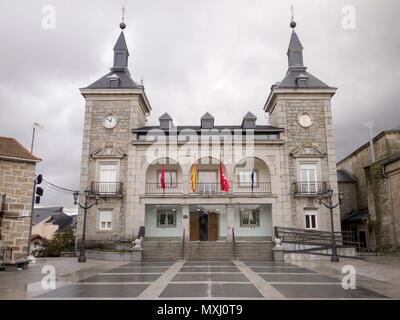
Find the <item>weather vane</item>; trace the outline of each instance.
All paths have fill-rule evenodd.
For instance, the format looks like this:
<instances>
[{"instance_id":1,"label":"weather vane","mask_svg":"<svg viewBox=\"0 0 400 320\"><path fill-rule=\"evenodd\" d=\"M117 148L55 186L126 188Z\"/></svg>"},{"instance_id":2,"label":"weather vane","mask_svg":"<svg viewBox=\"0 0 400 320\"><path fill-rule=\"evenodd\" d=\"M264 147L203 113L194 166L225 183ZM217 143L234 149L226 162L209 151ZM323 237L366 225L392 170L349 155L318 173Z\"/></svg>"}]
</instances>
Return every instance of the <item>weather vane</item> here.
<instances>
[{"instance_id":1,"label":"weather vane","mask_svg":"<svg viewBox=\"0 0 400 320\"><path fill-rule=\"evenodd\" d=\"M291 11L292 15L290 25L290 26L293 30L296 26L296 22L294 21L293 6L292 4L291 7Z\"/></svg>"},{"instance_id":2,"label":"weather vane","mask_svg":"<svg viewBox=\"0 0 400 320\"><path fill-rule=\"evenodd\" d=\"M120 27L122 30L125 29L126 25L124 21L124 18L125 8L123 5L122 10L122 22L120 23Z\"/></svg>"}]
</instances>

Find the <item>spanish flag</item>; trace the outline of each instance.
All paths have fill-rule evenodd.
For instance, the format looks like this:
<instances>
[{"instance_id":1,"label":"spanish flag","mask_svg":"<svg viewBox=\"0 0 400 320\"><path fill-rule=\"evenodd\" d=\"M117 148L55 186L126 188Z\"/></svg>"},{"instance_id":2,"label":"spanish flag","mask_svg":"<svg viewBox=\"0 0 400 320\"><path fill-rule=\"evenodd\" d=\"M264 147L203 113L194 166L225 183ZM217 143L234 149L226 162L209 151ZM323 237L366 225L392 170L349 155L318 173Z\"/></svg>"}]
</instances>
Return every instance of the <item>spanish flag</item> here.
<instances>
[{"instance_id":1,"label":"spanish flag","mask_svg":"<svg viewBox=\"0 0 400 320\"><path fill-rule=\"evenodd\" d=\"M191 177L192 187L192 191L195 192L196 180L196 166L197 165L193 164L192 174Z\"/></svg>"}]
</instances>

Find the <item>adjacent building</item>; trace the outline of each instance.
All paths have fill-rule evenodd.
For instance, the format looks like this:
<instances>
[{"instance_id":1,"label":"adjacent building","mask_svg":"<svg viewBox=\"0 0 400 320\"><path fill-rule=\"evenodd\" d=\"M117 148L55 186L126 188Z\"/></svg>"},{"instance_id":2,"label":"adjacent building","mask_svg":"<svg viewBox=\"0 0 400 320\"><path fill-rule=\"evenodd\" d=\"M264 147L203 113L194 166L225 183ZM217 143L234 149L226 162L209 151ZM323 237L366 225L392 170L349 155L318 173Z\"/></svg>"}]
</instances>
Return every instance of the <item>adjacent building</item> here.
<instances>
[{"instance_id":1,"label":"adjacent building","mask_svg":"<svg viewBox=\"0 0 400 320\"><path fill-rule=\"evenodd\" d=\"M14 138L0 137L0 198L1 202L0 219L0 255L3 251L7 259L14 260L22 259L27 257L29 237L30 215L31 211L35 171L36 164L42 160L35 156L30 152Z\"/></svg>"},{"instance_id":2,"label":"adjacent building","mask_svg":"<svg viewBox=\"0 0 400 320\"><path fill-rule=\"evenodd\" d=\"M88 211L86 233L88 239L134 238L138 236L141 227L145 227L145 240L164 241L181 240L184 235L186 241L231 241L234 232L236 240L259 241L272 241L274 225L305 229L330 230L330 212L318 203L318 194L332 188L336 202L338 193L331 105L331 99L337 90L310 74L303 62L303 49L293 24L288 49L288 70L283 79L272 86L263 109L269 115L270 123L257 123L257 118L249 111L238 124L215 125L211 110L200 118L198 124L176 126L171 116L166 112L159 117L159 125L149 126L147 122L151 108L144 86L134 81L128 69L128 51L123 30L114 47L114 62L110 72L90 85L79 90L85 99L85 109L80 186L81 194L87 189L100 195L99 204ZM83 211L79 210L78 219L78 237L82 235ZM335 230L340 231L339 209L334 209ZM229 186L228 191L220 184L225 178Z\"/></svg>"},{"instance_id":3,"label":"adjacent building","mask_svg":"<svg viewBox=\"0 0 400 320\"><path fill-rule=\"evenodd\" d=\"M349 155L337 163L339 188L345 195L345 202L341 207L342 229L352 231L356 240L365 244L365 248L372 251L379 251L398 250L400 228L400 126L388 130L384 130L373 138L373 147L371 152L371 144L367 142ZM374 153L375 162L373 158L372 153Z\"/></svg>"}]
</instances>

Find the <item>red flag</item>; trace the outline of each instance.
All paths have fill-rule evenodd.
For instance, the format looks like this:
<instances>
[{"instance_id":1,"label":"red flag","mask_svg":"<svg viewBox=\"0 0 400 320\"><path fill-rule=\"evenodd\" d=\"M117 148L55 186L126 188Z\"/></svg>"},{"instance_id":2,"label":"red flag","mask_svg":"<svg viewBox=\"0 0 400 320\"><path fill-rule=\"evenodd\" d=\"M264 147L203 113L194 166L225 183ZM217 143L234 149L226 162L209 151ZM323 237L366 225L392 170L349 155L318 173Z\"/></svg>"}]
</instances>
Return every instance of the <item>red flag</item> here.
<instances>
[{"instance_id":1,"label":"red flag","mask_svg":"<svg viewBox=\"0 0 400 320\"><path fill-rule=\"evenodd\" d=\"M220 176L221 190L225 192L228 192L229 188L229 186L228 182L225 177L222 169L222 165L220 162Z\"/></svg>"},{"instance_id":2,"label":"red flag","mask_svg":"<svg viewBox=\"0 0 400 320\"><path fill-rule=\"evenodd\" d=\"M164 164L162 165L161 180L161 187L164 191L165 189L165 173Z\"/></svg>"}]
</instances>

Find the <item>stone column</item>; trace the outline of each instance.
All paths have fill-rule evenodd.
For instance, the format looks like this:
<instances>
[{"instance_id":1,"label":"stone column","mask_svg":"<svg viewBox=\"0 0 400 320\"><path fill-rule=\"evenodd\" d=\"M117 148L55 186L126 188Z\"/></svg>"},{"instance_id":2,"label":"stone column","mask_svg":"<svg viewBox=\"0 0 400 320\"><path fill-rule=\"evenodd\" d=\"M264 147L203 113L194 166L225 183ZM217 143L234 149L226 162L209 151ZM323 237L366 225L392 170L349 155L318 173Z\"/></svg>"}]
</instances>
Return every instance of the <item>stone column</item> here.
<instances>
[{"instance_id":1,"label":"stone column","mask_svg":"<svg viewBox=\"0 0 400 320\"><path fill-rule=\"evenodd\" d=\"M227 207L227 241L232 241L232 229L234 226L234 205L232 204L228 204Z\"/></svg>"},{"instance_id":2,"label":"stone column","mask_svg":"<svg viewBox=\"0 0 400 320\"><path fill-rule=\"evenodd\" d=\"M189 241L190 240L190 236L189 211L189 205L183 205L182 208L182 232L183 234L183 229L185 229L185 241Z\"/></svg>"}]
</instances>

